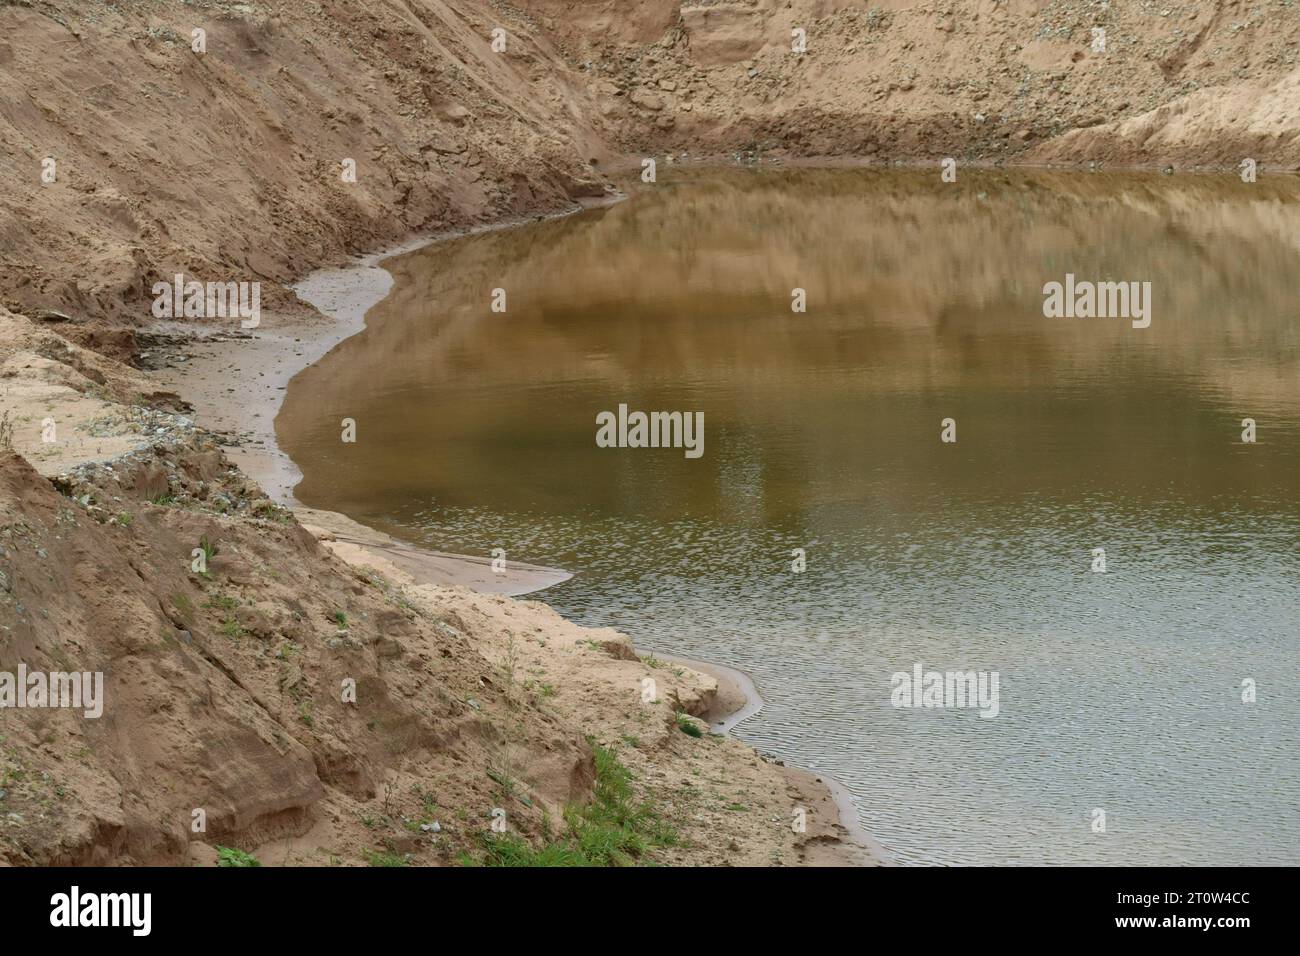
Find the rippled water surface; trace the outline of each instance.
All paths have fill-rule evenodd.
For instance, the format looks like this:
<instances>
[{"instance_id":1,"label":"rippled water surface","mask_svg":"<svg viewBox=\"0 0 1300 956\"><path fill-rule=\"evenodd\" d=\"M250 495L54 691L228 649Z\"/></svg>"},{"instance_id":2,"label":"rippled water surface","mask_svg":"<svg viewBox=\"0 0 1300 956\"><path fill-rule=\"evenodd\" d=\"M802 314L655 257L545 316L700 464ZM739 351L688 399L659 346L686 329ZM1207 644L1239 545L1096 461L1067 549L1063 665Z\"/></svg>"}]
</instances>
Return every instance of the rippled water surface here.
<instances>
[{"instance_id":1,"label":"rippled water surface","mask_svg":"<svg viewBox=\"0 0 1300 956\"><path fill-rule=\"evenodd\" d=\"M975 172L943 185L936 171L676 171L612 208L436 245L389 262L397 284L360 333L294 381L277 425L282 442L306 476L296 496L429 546L563 566L578 576L542 596L569 617L630 632L642 648L723 662L752 674L767 706L736 731L760 749L837 776L855 795L863 823L900 861L937 863L1300 863L1300 258L1300 192L1291 180ZM1076 277L1152 282L1152 326L1135 330L1126 319L1044 319L1042 284ZM891 707L890 674L923 667L998 672L1001 714ZM596 447L596 414L618 407L704 412L706 453ZM358 444L340 443L340 418L358 421ZM492 288L507 290L507 313L489 311ZM1092 549L1105 548L1107 574L1091 573ZM807 290L807 313L790 311L793 288ZM957 443L940 442L942 419L956 420ZM792 549L807 549L807 572L791 572ZM1258 681L1258 701L1242 703L1242 679ZM1245 417L1257 421L1258 443L1241 442ZM1093 809L1106 810L1106 833L1092 832Z\"/></svg>"}]
</instances>

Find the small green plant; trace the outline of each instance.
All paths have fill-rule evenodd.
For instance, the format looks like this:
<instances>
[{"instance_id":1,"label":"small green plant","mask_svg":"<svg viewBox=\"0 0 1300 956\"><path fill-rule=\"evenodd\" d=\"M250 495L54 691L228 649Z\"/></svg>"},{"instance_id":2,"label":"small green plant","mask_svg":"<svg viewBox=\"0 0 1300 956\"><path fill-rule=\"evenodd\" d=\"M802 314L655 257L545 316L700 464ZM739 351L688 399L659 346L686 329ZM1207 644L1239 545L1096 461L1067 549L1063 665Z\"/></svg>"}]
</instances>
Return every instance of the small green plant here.
<instances>
[{"instance_id":1,"label":"small green plant","mask_svg":"<svg viewBox=\"0 0 1300 956\"><path fill-rule=\"evenodd\" d=\"M518 664L518 650L514 635L510 633L507 638L506 651L500 667L506 681L506 698L513 705L515 701L516 671Z\"/></svg>"},{"instance_id":2,"label":"small green plant","mask_svg":"<svg viewBox=\"0 0 1300 956\"><path fill-rule=\"evenodd\" d=\"M183 621L187 623L193 623L194 607L189 597L182 593L178 592L171 595L170 601L172 605L176 610Z\"/></svg>"},{"instance_id":3,"label":"small green plant","mask_svg":"<svg viewBox=\"0 0 1300 956\"><path fill-rule=\"evenodd\" d=\"M218 859L217 866L222 867L260 867L261 863L252 855L238 849L218 846Z\"/></svg>"},{"instance_id":4,"label":"small green plant","mask_svg":"<svg viewBox=\"0 0 1300 956\"><path fill-rule=\"evenodd\" d=\"M348 627L347 616L345 612L341 610L336 610L330 615L330 619L334 621L341 629L345 629Z\"/></svg>"},{"instance_id":5,"label":"small green plant","mask_svg":"<svg viewBox=\"0 0 1300 956\"><path fill-rule=\"evenodd\" d=\"M676 713L676 722L679 729L685 734L694 738L701 738L703 734L701 729L691 716L683 712Z\"/></svg>"},{"instance_id":6,"label":"small green plant","mask_svg":"<svg viewBox=\"0 0 1300 956\"><path fill-rule=\"evenodd\" d=\"M550 839L539 848L512 834L483 836L484 857L480 860L463 853L459 860L466 865L525 867L625 866L642 862L652 847L676 846L678 836L658 815L650 804L634 800L631 772L619 762L613 751L597 744L592 744L597 774L592 800L584 806L570 805L563 814L568 833L557 839Z\"/></svg>"},{"instance_id":7,"label":"small green plant","mask_svg":"<svg viewBox=\"0 0 1300 956\"><path fill-rule=\"evenodd\" d=\"M409 859L405 856L389 852L371 851L367 857L370 866L375 867L403 867L408 865Z\"/></svg>"},{"instance_id":8,"label":"small green plant","mask_svg":"<svg viewBox=\"0 0 1300 956\"><path fill-rule=\"evenodd\" d=\"M487 771L487 776L496 783L500 788L503 796L510 797L516 794L517 785L508 768L498 770L490 767Z\"/></svg>"}]
</instances>

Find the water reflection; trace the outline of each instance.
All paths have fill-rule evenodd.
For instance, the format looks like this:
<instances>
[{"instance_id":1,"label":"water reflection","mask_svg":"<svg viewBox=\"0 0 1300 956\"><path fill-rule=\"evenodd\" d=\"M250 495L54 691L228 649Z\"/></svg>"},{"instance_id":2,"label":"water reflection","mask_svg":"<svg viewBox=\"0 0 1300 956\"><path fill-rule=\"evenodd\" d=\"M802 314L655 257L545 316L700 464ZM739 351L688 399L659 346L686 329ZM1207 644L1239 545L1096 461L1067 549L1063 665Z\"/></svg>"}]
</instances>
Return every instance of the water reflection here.
<instances>
[{"instance_id":1,"label":"water reflection","mask_svg":"<svg viewBox=\"0 0 1300 956\"><path fill-rule=\"evenodd\" d=\"M819 171L682 171L611 209L438 245L387 263L397 283L366 329L294 381L276 430L306 477L295 495L441 549L508 553L581 572L546 598L583 622L620 626L646 647L724 661L752 673L769 704L739 734L789 760L835 773L859 796L866 825L905 860L948 862L1296 862L1300 767L1294 743L1300 512L1300 333L1293 318L1300 258L1300 205L1293 181L967 172L953 185L927 172ZM1002 716L989 722L970 712L893 710L888 675L917 663L1001 672ZM624 402L634 409L704 411L707 454L694 461L673 450L597 449L595 416ZM1065 277L1152 282L1154 319L1147 330L1120 319L1044 319L1041 286ZM1264 675L1272 690L1251 708L1239 703L1240 678ZM356 418L363 443L338 442L339 418ZM1091 548L1106 547L1109 574L1088 573ZM1088 812L1108 807L1109 833L1091 833ZM1258 421L1259 444L1240 444L1242 418ZM790 573L790 550L807 548L808 572ZM955 419L958 442L939 442L941 419ZM792 289L807 290L808 313L790 311ZM509 294L505 315L487 308L496 287Z\"/></svg>"}]
</instances>

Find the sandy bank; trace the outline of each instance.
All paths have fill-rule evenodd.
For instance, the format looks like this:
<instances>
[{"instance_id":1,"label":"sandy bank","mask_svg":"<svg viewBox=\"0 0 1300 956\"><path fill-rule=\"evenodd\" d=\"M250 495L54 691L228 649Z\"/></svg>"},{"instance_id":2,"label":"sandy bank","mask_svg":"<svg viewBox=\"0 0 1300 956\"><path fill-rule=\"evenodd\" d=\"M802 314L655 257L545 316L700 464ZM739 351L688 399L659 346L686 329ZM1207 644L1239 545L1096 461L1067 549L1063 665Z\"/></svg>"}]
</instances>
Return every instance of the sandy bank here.
<instances>
[{"instance_id":1,"label":"sandy bank","mask_svg":"<svg viewBox=\"0 0 1300 956\"><path fill-rule=\"evenodd\" d=\"M579 726L599 727L602 736L615 736L625 744L624 759L661 794L677 794L696 823L706 824L715 864L746 865L876 866L889 863L888 853L862 830L848 792L830 778L783 765L724 732L763 706L748 676L727 666L656 655L639 655L627 637L611 629L590 629L569 622L542 602L510 600L461 587L447 588L419 584L385 553L360 549L326 538L323 544L343 560L377 574L435 615L443 616L453 607L457 620L474 629L484 642L484 653L511 674L531 675L525 686L540 687L551 705ZM680 715L691 715L713 731L697 739L679 731ZM710 775L704 777L691 749L701 744L712 754ZM647 681L653 682L653 701L646 700ZM684 854L677 862L697 863L701 860ZM756 838L755 825L768 835Z\"/></svg>"},{"instance_id":2,"label":"sandy bank","mask_svg":"<svg viewBox=\"0 0 1300 956\"><path fill-rule=\"evenodd\" d=\"M276 442L275 420L290 381L301 371L317 362L340 342L364 329L366 312L389 292L393 277L378 265L383 260L463 232L413 240L400 246L359 258L353 265L316 270L293 287L302 302L276 310L251 332L225 332L192 337L179 325L160 323L150 331L179 338L170 348L159 348L157 379L194 407L196 423L228 438L228 455L276 501L300 514L301 520L318 532L359 548L384 550L422 583L467 586L490 593L520 595L541 589L572 577L568 572L510 560L504 573L494 573L487 558L418 549L361 525L338 513L306 508L292 496L302 473Z\"/></svg>"},{"instance_id":3,"label":"sandy bank","mask_svg":"<svg viewBox=\"0 0 1300 956\"><path fill-rule=\"evenodd\" d=\"M273 422L292 377L324 357L336 344L364 329L366 313L389 293L394 279L381 262L432 243L466 234L463 230L415 240L386 251L362 257L350 266L322 269L307 276L293 287L302 301L319 311L316 316L293 310L279 328L260 328L249 336L221 336L186 345L186 360L164 371L159 378L196 407L196 421L213 429L239 429L230 455L277 500L289 507L304 526L341 559L358 567L374 569L412 589L462 586L479 594L518 596L567 580L571 573L510 560L504 574L494 573L487 558L432 551L395 539L336 512L312 509L293 499L292 490L302 473L278 445ZM810 865L878 865L888 860L887 852L863 830L847 789L828 778L772 762L791 802L808 810L810 836L801 842L800 862ZM694 702L684 708L709 724L714 734L727 735L738 723L762 710L761 696L747 675L724 665L664 657L682 666L691 683ZM607 721L609 714L591 715L590 720ZM571 683L588 680L586 674L573 676ZM510 222L488 228L508 228L521 223ZM627 658L638 660L627 641Z\"/></svg>"},{"instance_id":4,"label":"sandy bank","mask_svg":"<svg viewBox=\"0 0 1300 956\"><path fill-rule=\"evenodd\" d=\"M843 845L829 847L813 865L890 865L892 861L889 851L869 834L861 824L853 794L832 776L781 766L792 786L805 794L810 802L821 802L823 814L831 814L825 801L828 794L833 803L841 826L847 835ZM722 664L669 655L661 655L663 660L679 663L714 679L718 687L708 710L699 716L708 722L713 733L729 734L741 723L763 709L762 697L750 676L739 670Z\"/></svg>"},{"instance_id":5,"label":"sandy bank","mask_svg":"<svg viewBox=\"0 0 1300 956\"><path fill-rule=\"evenodd\" d=\"M219 845L249 852L268 865L447 865L482 856L494 811L505 807L511 833L534 845L556 839L555 821L592 797L596 748L614 755L672 839L652 848L654 863L708 866L859 862L829 791L729 737L684 731L735 697L698 670L638 656L624 635L569 623L543 604L424 581L402 550L341 540L367 529L309 530L231 464L210 433L166 412L125 415L121 403L108 402L127 452L102 461L45 461L59 473L45 478L14 451L0 450L0 662L46 670L77 665L106 675L105 721L25 710L6 718L4 809L13 826L0 830L0 864L212 865ZM4 406L29 447L32 381L47 377L75 382L76 363L98 378L100 358L61 347L56 334L0 310L15 337L0 341L0 356L10 368ZM46 365L27 358L26 344L56 357ZM194 807L205 810L207 830L191 831ZM340 681L355 685L355 701L339 694ZM207 553L206 568L192 565L195 551Z\"/></svg>"}]
</instances>

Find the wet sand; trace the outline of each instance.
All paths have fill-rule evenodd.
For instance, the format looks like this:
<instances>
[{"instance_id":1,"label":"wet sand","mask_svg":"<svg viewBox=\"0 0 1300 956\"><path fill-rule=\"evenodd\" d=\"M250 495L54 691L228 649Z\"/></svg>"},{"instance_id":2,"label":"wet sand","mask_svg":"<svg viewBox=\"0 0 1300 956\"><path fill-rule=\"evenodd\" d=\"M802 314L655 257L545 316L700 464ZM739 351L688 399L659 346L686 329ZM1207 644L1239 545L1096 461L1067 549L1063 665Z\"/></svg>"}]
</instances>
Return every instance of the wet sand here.
<instances>
[{"instance_id":1,"label":"wet sand","mask_svg":"<svg viewBox=\"0 0 1300 956\"><path fill-rule=\"evenodd\" d=\"M444 236L413 241L357 260L353 265L317 270L293 287L302 304L265 313L259 327L249 333L223 329L188 341L171 355L171 366L157 370L156 377L194 407L193 419L203 427L228 437L227 455L273 499L294 511L302 523L321 536L384 554L422 583L466 586L482 592L517 596L537 591L573 577L570 572L511 560L502 573L492 571L490 558L420 549L366 527L339 513L306 508L292 493L303 475L276 441L275 420L290 382L299 372L315 364L340 342L364 329L367 310L386 296L394 279L378 265L384 259L417 249ZM156 333L192 336L192 327L161 322L150 329Z\"/></svg>"}]
</instances>

